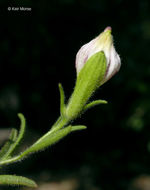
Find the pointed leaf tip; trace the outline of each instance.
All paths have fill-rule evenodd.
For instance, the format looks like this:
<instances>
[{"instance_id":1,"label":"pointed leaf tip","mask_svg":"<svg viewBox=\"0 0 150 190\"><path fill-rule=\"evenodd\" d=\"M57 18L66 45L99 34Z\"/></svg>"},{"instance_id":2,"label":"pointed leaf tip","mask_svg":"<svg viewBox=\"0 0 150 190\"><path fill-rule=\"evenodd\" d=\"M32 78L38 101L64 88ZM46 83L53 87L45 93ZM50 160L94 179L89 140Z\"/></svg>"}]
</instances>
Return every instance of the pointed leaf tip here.
<instances>
[{"instance_id":1,"label":"pointed leaf tip","mask_svg":"<svg viewBox=\"0 0 150 190\"><path fill-rule=\"evenodd\" d=\"M86 129L87 127L83 125L75 125L77 126L72 126L71 131L75 131L82 130Z\"/></svg>"},{"instance_id":2,"label":"pointed leaf tip","mask_svg":"<svg viewBox=\"0 0 150 190\"><path fill-rule=\"evenodd\" d=\"M85 111L88 109L100 104L105 104L109 103L105 100L97 100L93 101L85 105L84 110Z\"/></svg>"},{"instance_id":3,"label":"pointed leaf tip","mask_svg":"<svg viewBox=\"0 0 150 190\"><path fill-rule=\"evenodd\" d=\"M32 180L25 177L12 175L0 175L0 185L18 185L16 186L20 185L29 187L36 188L37 186L37 184Z\"/></svg>"}]
</instances>

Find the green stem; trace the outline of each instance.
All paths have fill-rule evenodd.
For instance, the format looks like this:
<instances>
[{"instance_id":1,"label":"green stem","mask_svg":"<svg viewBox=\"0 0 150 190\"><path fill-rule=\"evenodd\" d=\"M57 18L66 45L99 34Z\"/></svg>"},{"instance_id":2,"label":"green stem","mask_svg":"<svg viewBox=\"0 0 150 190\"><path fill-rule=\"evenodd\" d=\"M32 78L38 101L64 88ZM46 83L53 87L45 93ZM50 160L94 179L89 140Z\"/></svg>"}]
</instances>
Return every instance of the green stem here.
<instances>
[{"instance_id":1,"label":"green stem","mask_svg":"<svg viewBox=\"0 0 150 190\"><path fill-rule=\"evenodd\" d=\"M18 161L22 159L21 154L19 155L14 157L7 160L2 161L0 162L0 166L12 163Z\"/></svg>"},{"instance_id":2,"label":"green stem","mask_svg":"<svg viewBox=\"0 0 150 190\"><path fill-rule=\"evenodd\" d=\"M59 117L56 121L51 128L52 129L54 129L62 119L60 115Z\"/></svg>"}]
</instances>

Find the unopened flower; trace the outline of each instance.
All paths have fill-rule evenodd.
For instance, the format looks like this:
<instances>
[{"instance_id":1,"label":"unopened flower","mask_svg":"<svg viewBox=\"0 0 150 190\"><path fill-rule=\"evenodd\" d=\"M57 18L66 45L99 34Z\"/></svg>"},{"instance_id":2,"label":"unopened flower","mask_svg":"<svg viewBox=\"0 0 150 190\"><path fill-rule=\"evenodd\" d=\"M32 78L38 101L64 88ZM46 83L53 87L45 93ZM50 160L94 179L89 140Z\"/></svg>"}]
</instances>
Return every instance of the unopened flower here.
<instances>
[{"instance_id":1,"label":"unopened flower","mask_svg":"<svg viewBox=\"0 0 150 190\"><path fill-rule=\"evenodd\" d=\"M107 27L100 35L88 43L82 46L78 52L76 56L76 66L77 74L79 74L79 73L86 63L90 57L97 53L98 52L103 51L106 57L107 66L106 68L106 72L103 80L101 83L101 84L105 82L111 78L115 73L119 71L121 64L120 58L115 49L113 43L113 38L111 34L111 27Z\"/></svg>"},{"instance_id":2,"label":"unopened flower","mask_svg":"<svg viewBox=\"0 0 150 190\"><path fill-rule=\"evenodd\" d=\"M100 35L88 43L81 47L77 54L76 59L76 63L77 77L75 87L70 99L66 107L64 115L69 120L71 120L75 118L82 112L93 105L97 104L97 101L93 103L89 103L89 100L94 92L103 84L113 76L120 68L121 63L120 58L116 51L115 50L113 43L113 38L111 34L111 27L107 27ZM100 99L99 103L106 103L106 101L101 101Z\"/></svg>"}]
</instances>

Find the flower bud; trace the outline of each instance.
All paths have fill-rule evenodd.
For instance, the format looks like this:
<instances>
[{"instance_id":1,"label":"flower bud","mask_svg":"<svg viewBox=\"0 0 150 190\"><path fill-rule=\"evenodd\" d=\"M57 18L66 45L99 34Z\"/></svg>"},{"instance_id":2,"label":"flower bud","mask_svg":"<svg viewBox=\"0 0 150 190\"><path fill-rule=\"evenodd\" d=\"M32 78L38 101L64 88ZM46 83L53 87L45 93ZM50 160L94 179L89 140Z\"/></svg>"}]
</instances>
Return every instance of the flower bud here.
<instances>
[{"instance_id":1,"label":"flower bud","mask_svg":"<svg viewBox=\"0 0 150 190\"><path fill-rule=\"evenodd\" d=\"M81 48L78 52L76 58L76 62L77 78L75 87L72 95L65 110L65 117L69 120L71 120L77 117L80 113L84 111L88 102L88 101L92 95L98 88L100 86L112 77L119 69L121 64L119 56L116 52L114 47L113 45L113 41L111 33L111 27L107 27L100 35L93 40L81 47Z\"/></svg>"},{"instance_id":2,"label":"flower bud","mask_svg":"<svg viewBox=\"0 0 150 190\"><path fill-rule=\"evenodd\" d=\"M76 56L76 66L77 74L79 74L79 73L86 63L90 57L97 53L98 52L103 51L106 57L107 66L106 68L106 72L103 81L100 83L102 84L111 78L115 73L119 71L121 64L120 58L116 51L115 50L113 43L113 38L111 34L111 27L107 27L100 35L88 43L82 46L78 52Z\"/></svg>"}]
</instances>

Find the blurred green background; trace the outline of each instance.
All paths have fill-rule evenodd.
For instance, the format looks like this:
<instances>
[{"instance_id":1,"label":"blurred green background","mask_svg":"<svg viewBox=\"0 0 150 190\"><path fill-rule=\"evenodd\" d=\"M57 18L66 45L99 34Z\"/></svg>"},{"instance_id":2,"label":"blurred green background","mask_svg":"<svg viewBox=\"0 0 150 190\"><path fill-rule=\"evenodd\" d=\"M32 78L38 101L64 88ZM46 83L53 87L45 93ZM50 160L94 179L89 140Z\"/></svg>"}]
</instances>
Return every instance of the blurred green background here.
<instances>
[{"instance_id":1,"label":"blurred green background","mask_svg":"<svg viewBox=\"0 0 150 190\"><path fill-rule=\"evenodd\" d=\"M0 0L0 128L7 129L13 127L19 128L19 121L16 114L20 112L24 114L27 120L27 126L26 137L21 150L47 131L59 115L59 100L58 83L61 81L68 99L73 89L76 77L75 64L75 57L77 52L82 45L88 42L104 30L105 27L111 26L115 45L117 51L120 55L122 62L121 69L118 74L100 88L98 92L93 96L93 99L101 98L107 100L109 104L95 107L84 114L83 117L75 121L76 124L83 124L88 126L87 131L77 132L70 135L54 146L41 153L33 155L24 161L20 163L4 168L3 173L9 173L31 177L39 182L61 181L65 179L75 179L77 183L75 190L122 190L135 189L146 190L150 189L150 88L149 89L150 75L150 4L149 0L139 0L135 1L121 0L116 0L112 1L106 0L40 0L8 1ZM33 11L7 11L8 6L12 7L20 6L31 7ZM149 189L144 189L144 183L149 184ZM10 187L7 189L16 189Z\"/></svg>"}]
</instances>

